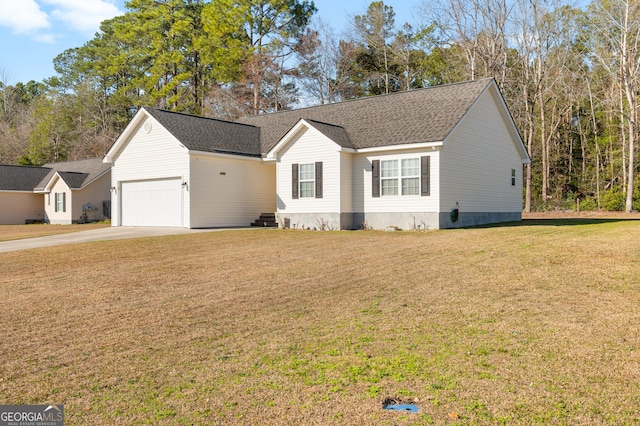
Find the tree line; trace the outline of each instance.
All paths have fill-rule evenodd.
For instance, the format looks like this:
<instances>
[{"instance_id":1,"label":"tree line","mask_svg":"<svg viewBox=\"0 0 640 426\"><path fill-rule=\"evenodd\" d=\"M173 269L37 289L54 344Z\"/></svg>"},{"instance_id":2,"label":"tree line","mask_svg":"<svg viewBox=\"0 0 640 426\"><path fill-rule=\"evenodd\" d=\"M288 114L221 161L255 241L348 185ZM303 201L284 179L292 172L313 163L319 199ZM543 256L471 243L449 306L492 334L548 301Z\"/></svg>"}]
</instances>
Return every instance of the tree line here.
<instances>
[{"instance_id":1,"label":"tree line","mask_svg":"<svg viewBox=\"0 0 640 426\"><path fill-rule=\"evenodd\" d=\"M640 186L637 180L638 100L640 89L640 2L636 0L597 0L578 6L563 0L431 0L420 4L419 23L397 23L393 8L377 0L361 13L351 17L349 26L340 36L326 23L316 18L313 0L129 0L125 14L103 22L95 37L82 46L64 51L54 59L56 75L42 81L11 84L0 69L0 164L38 164L103 155L140 106L148 106L231 120L244 116L490 77L499 84L533 162L525 167L525 211L565 208L632 210L640 208Z\"/></svg>"}]
</instances>

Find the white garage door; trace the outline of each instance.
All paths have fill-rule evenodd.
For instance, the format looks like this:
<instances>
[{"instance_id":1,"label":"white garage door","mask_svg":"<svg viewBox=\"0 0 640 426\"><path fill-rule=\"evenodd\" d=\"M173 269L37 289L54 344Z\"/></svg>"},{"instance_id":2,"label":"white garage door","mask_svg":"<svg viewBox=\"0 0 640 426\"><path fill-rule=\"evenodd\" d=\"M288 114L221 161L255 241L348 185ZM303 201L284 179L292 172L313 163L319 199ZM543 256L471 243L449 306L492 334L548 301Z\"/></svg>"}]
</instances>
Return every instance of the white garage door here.
<instances>
[{"instance_id":1,"label":"white garage door","mask_svg":"<svg viewBox=\"0 0 640 426\"><path fill-rule=\"evenodd\" d=\"M123 182L121 186L121 217L123 226L157 226L182 227L182 190L181 179L165 179L163 180L128 182Z\"/></svg>"}]
</instances>

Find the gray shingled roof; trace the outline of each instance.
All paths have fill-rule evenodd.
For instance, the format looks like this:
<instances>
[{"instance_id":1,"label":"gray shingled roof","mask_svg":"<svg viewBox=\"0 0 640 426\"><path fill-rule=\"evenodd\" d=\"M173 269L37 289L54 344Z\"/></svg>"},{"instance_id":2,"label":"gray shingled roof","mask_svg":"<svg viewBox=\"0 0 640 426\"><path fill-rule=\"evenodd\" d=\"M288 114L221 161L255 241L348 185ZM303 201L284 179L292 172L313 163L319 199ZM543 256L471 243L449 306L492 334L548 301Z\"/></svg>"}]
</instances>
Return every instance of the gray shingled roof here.
<instances>
[{"instance_id":1,"label":"gray shingled roof","mask_svg":"<svg viewBox=\"0 0 640 426\"><path fill-rule=\"evenodd\" d=\"M345 128L340 126L336 126L331 124L323 123L315 120L307 119L306 121L319 131L339 145L346 148L355 148Z\"/></svg>"},{"instance_id":2,"label":"gray shingled roof","mask_svg":"<svg viewBox=\"0 0 640 426\"><path fill-rule=\"evenodd\" d=\"M50 173L52 169L43 167L8 165L0 165L0 190L5 191L33 191L36 186Z\"/></svg>"},{"instance_id":3,"label":"gray shingled roof","mask_svg":"<svg viewBox=\"0 0 640 426\"><path fill-rule=\"evenodd\" d=\"M470 82L432 87L430 88L365 98L351 101L243 118L238 122L261 127L261 149L264 154L272 149L278 142L300 119L313 120L344 128L352 145L357 149L405 144L443 141L482 93L493 80L489 78Z\"/></svg>"},{"instance_id":4,"label":"gray shingled roof","mask_svg":"<svg viewBox=\"0 0 640 426\"><path fill-rule=\"evenodd\" d=\"M87 173L69 172L58 172L60 176L70 189L78 189L82 187L85 181L89 175Z\"/></svg>"},{"instance_id":5,"label":"gray shingled roof","mask_svg":"<svg viewBox=\"0 0 640 426\"><path fill-rule=\"evenodd\" d=\"M146 111L152 116L188 149L196 151L225 153L255 156L261 156L259 137L261 131L256 127L244 124L161 110L145 107Z\"/></svg>"},{"instance_id":6,"label":"gray shingled roof","mask_svg":"<svg viewBox=\"0 0 640 426\"><path fill-rule=\"evenodd\" d=\"M71 189L79 189L88 184L111 168L111 164L104 163L101 158L91 158L91 159L63 162L45 164L44 167L49 168L50 172L34 187L37 190L43 190L57 171L63 179ZM69 173L82 174L84 178L81 180L80 176L70 176L64 177L63 172Z\"/></svg>"}]
</instances>

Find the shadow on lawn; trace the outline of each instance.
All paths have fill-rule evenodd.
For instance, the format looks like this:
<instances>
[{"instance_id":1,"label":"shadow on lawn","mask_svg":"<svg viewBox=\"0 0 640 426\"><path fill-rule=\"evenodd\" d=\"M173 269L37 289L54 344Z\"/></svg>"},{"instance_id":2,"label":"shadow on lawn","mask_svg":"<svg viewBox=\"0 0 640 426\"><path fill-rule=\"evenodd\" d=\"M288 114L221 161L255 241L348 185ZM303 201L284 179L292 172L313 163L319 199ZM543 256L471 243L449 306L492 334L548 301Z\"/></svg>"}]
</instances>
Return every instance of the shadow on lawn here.
<instances>
[{"instance_id":1,"label":"shadow on lawn","mask_svg":"<svg viewBox=\"0 0 640 426\"><path fill-rule=\"evenodd\" d=\"M464 229L493 228L513 227L532 226L565 226L588 225L596 225L609 223L633 221L640 220L633 218L553 218L545 219L538 218L534 219L524 219L519 222L508 222L464 227Z\"/></svg>"}]
</instances>

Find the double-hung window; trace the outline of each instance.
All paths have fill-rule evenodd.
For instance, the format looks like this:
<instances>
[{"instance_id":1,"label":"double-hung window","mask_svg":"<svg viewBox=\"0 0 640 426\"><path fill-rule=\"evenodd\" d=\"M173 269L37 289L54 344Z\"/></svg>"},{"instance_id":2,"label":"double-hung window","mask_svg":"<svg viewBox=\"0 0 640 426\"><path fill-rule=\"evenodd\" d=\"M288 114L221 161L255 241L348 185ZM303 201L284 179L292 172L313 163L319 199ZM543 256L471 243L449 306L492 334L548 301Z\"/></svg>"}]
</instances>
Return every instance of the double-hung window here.
<instances>
[{"instance_id":1,"label":"double-hung window","mask_svg":"<svg viewBox=\"0 0 640 426\"><path fill-rule=\"evenodd\" d=\"M418 158L401 159L401 177L402 195L420 195L420 159Z\"/></svg>"},{"instance_id":2,"label":"double-hung window","mask_svg":"<svg viewBox=\"0 0 640 426\"><path fill-rule=\"evenodd\" d=\"M409 158L398 160L380 160L380 167L381 191L381 196L414 195L420 195L420 158Z\"/></svg>"},{"instance_id":3,"label":"double-hung window","mask_svg":"<svg viewBox=\"0 0 640 426\"><path fill-rule=\"evenodd\" d=\"M296 163L292 164L292 199L305 198L323 198L323 162L316 162L314 163L304 163L300 164Z\"/></svg>"},{"instance_id":4,"label":"double-hung window","mask_svg":"<svg viewBox=\"0 0 640 426\"><path fill-rule=\"evenodd\" d=\"M430 196L430 156L421 156L423 157L383 160L372 160L372 197L389 196Z\"/></svg>"},{"instance_id":5,"label":"double-hung window","mask_svg":"<svg viewBox=\"0 0 640 426\"><path fill-rule=\"evenodd\" d=\"M381 172L381 182L382 196L387 196L398 195L398 160L383 160L380 162Z\"/></svg>"},{"instance_id":6,"label":"double-hung window","mask_svg":"<svg viewBox=\"0 0 640 426\"><path fill-rule=\"evenodd\" d=\"M309 163L307 164L299 164L299 178L300 198L315 198L315 163Z\"/></svg>"},{"instance_id":7,"label":"double-hung window","mask_svg":"<svg viewBox=\"0 0 640 426\"><path fill-rule=\"evenodd\" d=\"M55 212L65 212L65 195L67 195L63 192L64 193L55 193Z\"/></svg>"}]
</instances>

